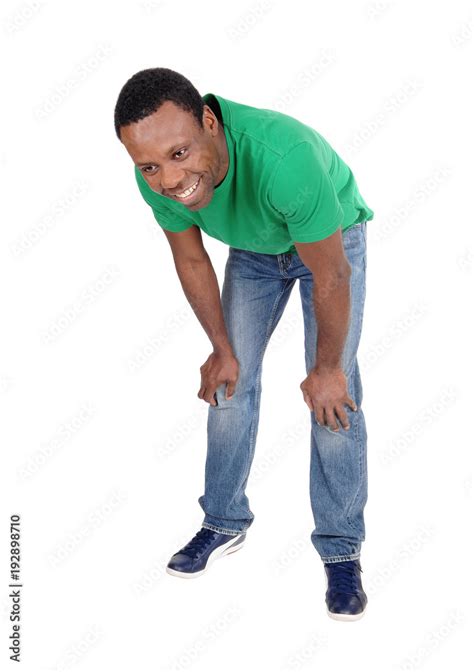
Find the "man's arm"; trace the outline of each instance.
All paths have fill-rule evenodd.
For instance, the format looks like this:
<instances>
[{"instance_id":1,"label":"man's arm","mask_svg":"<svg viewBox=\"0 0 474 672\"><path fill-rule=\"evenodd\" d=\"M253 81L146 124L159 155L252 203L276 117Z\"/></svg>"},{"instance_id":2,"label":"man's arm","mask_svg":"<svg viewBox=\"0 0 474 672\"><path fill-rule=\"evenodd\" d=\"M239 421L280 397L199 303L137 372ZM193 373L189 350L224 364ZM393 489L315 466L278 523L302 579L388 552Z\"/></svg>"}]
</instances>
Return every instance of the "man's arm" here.
<instances>
[{"instance_id":1,"label":"man's arm","mask_svg":"<svg viewBox=\"0 0 474 672\"><path fill-rule=\"evenodd\" d=\"M341 229L337 229L335 233L321 241L306 243L294 243L298 253L304 264L313 273L314 287L313 297L318 329L316 364L318 370L340 368L342 364L342 355L348 331L350 314L350 286L351 268L344 253Z\"/></svg>"},{"instance_id":2,"label":"man's arm","mask_svg":"<svg viewBox=\"0 0 474 672\"><path fill-rule=\"evenodd\" d=\"M194 225L184 231L176 233L163 229L170 245L174 260L176 270L186 297L202 326L210 339L215 351L232 352L224 322L218 282L212 263L204 247L199 227Z\"/></svg>"},{"instance_id":3,"label":"man's arm","mask_svg":"<svg viewBox=\"0 0 474 672\"><path fill-rule=\"evenodd\" d=\"M230 399L234 393L239 375L239 363L233 352L229 341L222 310L218 281L210 259L203 245L200 228L194 225L184 231L176 233L163 229L171 246L176 269L184 292L194 312L210 339L213 346L213 351L204 364L200 367L201 381L197 396L214 406L218 405L216 390L221 384L226 384L225 399Z\"/></svg>"},{"instance_id":4,"label":"man's arm","mask_svg":"<svg viewBox=\"0 0 474 672\"><path fill-rule=\"evenodd\" d=\"M348 394L346 377L342 367L342 356L348 331L350 315L350 286L351 268L344 253L341 230L337 229L335 233L324 239L316 242L302 243L293 242L304 265L313 273L314 287L314 304L317 327L317 348L315 365L300 386L305 402L313 413L318 424L328 427L334 431L339 431L337 417L345 430L349 429L349 421L343 405L347 405L356 411L358 407Z\"/></svg>"}]
</instances>

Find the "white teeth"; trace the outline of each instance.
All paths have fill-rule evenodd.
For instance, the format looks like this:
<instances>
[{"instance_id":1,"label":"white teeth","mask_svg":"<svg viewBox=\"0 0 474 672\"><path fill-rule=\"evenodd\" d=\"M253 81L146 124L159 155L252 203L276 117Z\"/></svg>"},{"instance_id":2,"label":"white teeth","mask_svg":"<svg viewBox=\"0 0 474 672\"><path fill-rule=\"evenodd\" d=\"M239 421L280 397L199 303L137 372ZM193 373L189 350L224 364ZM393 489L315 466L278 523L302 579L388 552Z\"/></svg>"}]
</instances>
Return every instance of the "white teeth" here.
<instances>
[{"instance_id":1,"label":"white teeth","mask_svg":"<svg viewBox=\"0 0 474 672\"><path fill-rule=\"evenodd\" d=\"M193 185L189 188L180 194L176 194L177 197L180 198L184 198L188 196L192 193L194 192L198 185L199 179L198 180L194 185Z\"/></svg>"}]
</instances>

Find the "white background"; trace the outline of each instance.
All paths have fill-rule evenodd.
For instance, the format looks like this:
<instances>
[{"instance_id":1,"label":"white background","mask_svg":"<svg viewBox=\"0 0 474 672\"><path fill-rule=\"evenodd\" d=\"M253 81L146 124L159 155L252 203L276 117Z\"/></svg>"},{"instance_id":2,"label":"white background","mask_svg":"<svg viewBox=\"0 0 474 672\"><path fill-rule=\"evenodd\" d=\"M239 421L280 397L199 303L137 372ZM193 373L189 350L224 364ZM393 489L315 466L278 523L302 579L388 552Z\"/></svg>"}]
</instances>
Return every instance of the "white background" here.
<instances>
[{"instance_id":1,"label":"white background","mask_svg":"<svg viewBox=\"0 0 474 672\"><path fill-rule=\"evenodd\" d=\"M323 670L410 669L445 670L467 654L472 600L472 537L471 386L469 314L472 303L472 109L468 97L472 71L472 22L469 3L420 1L342 2L263 1L228 4L221 2L56 2L2 2L2 196L0 389L1 393L1 514L2 660L9 662L9 517L21 514L22 658L23 670L167 670L318 669ZM366 538L360 554L369 606L363 620L340 623L326 616L324 567L309 538L314 526L309 501L309 417L299 386L304 377L303 324L298 289L294 291L264 359L262 404L255 458L247 492L255 520L243 550L219 561L201 578L186 582L165 574L166 561L198 530L204 514L196 501L204 487L207 403L197 398L201 367L212 347L182 292L167 241L137 189L130 157L115 136L112 114L120 88L139 69L167 66L188 77L202 94L210 91L244 104L281 110L315 127L350 166L375 219L368 223L367 301L359 356L369 443L369 499L365 510ZM228 247L202 235L221 284Z\"/></svg>"}]
</instances>

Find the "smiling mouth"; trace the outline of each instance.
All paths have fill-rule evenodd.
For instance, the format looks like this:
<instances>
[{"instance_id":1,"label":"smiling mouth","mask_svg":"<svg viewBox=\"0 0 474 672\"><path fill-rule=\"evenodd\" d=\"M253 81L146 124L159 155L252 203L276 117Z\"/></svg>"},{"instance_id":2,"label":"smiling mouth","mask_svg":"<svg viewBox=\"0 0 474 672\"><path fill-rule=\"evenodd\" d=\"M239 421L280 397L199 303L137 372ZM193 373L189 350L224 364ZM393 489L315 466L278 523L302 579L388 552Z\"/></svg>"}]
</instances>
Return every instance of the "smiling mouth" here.
<instances>
[{"instance_id":1,"label":"smiling mouth","mask_svg":"<svg viewBox=\"0 0 474 672\"><path fill-rule=\"evenodd\" d=\"M185 202L190 199L193 194L195 193L199 186L201 181L201 175L197 181L185 190L179 193L171 194L171 197L181 201Z\"/></svg>"}]
</instances>

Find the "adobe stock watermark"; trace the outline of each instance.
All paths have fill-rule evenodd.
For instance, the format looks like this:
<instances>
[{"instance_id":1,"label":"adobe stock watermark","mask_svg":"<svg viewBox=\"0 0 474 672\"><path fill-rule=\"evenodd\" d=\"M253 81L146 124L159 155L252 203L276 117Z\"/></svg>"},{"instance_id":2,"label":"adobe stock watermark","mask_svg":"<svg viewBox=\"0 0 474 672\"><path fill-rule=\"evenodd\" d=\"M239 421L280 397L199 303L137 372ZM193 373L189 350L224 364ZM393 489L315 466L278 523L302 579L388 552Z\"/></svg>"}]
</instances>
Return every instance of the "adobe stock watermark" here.
<instances>
[{"instance_id":1,"label":"adobe stock watermark","mask_svg":"<svg viewBox=\"0 0 474 672\"><path fill-rule=\"evenodd\" d=\"M0 374L0 395L5 395L9 393L14 387L14 381L13 377L8 374Z\"/></svg>"},{"instance_id":2,"label":"adobe stock watermark","mask_svg":"<svg viewBox=\"0 0 474 672\"><path fill-rule=\"evenodd\" d=\"M472 271L474 255L471 249L466 249L464 252L457 256L457 265L460 270L467 273Z\"/></svg>"},{"instance_id":3,"label":"adobe stock watermark","mask_svg":"<svg viewBox=\"0 0 474 672\"><path fill-rule=\"evenodd\" d=\"M96 530L103 526L124 504L127 500L127 493L118 489L114 489L108 494L103 502L96 506L87 513L85 519L74 529L66 533L62 540L48 553L48 562L51 568L56 568L65 562L82 546L95 534Z\"/></svg>"},{"instance_id":4,"label":"adobe stock watermark","mask_svg":"<svg viewBox=\"0 0 474 672\"><path fill-rule=\"evenodd\" d=\"M471 472L470 474L469 474L462 479L462 490L463 496L467 497L471 497L472 496L473 484L473 476Z\"/></svg>"},{"instance_id":5,"label":"adobe stock watermark","mask_svg":"<svg viewBox=\"0 0 474 672\"><path fill-rule=\"evenodd\" d=\"M335 50L321 49L317 58L309 64L297 72L293 79L281 92L276 95L271 104L272 110L284 113L288 111L301 96L309 89L331 68L337 63Z\"/></svg>"},{"instance_id":6,"label":"adobe stock watermark","mask_svg":"<svg viewBox=\"0 0 474 672\"><path fill-rule=\"evenodd\" d=\"M164 0L145 0L147 1L140 2L139 6L145 13L150 15L154 13L158 10L165 8L167 4Z\"/></svg>"},{"instance_id":7,"label":"adobe stock watermark","mask_svg":"<svg viewBox=\"0 0 474 672\"><path fill-rule=\"evenodd\" d=\"M159 461L163 461L174 455L189 442L190 438L196 435L199 430L204 427L207 421L207 411L199 406L199 410L186 416L182 417L160 443L154 447L154 457Z\"/></svg>"},{"instance_id":8,"label":"adobe stock watermark","mask_svg":"<svg viewBox=\"0 0 474 672\"><path fill-rule=\"evenodd\" d=\"M252 484L256 485L260 482L287 456L291 449L300 444L303 438L310 440L311 420L309 408L306 412L301 414L298 420L282 432L277 442L274 444L262 454L258 453L255 457L250 477Z\"/></svg>"},{"instance_id":9,"label":"adobe stock watermark","mask_svg":"<svg viewBox=\"0 0 474 672\"><path fill-rule=\"evenodd\" d=\"M299 670L305 667L314 661L314 658L322 651L327 651L328 647L328 637L325 633L311 632L304 643L290 654L288 656L284 662L283 670ZM314 669L310 665L308 669Z\"/></svg>"},{"instance_id":10,"label":"adobe stock watermark","mask_svg":"<svg viewBox=\"0 0 474 672\"><path fill-rule=\"evenodd\" d=\"M306 532L301 531L299 535L293 537L280 552L276 558L270 562L274 576L280 576L296 563L305 553L314 548Z\"/></svg>"},{"instance_id":11,"label":"adobe stock watermark","mask_svg":"<svg viewBox=\"0 0 474 672\"><path fill-rule=\"evenodd\" d=\"M420 645L410 654L405 657L400 663L400 669L407 672L419 669L425 665L428 658L438 651L441 646L468 622L468 615L463 611L456 607L448 611L444 618L426 633Z\"/></svg>"},{"instance_id":12,"label":"adobe stock watermark","mask_svg":"<svg viewBox=\"0 0 474 672\"><path fill-rule=\"evenodd\" d=\"M39 13L47 3L36 0L31 0L33 1L23 3L16 7L14 11L3 20L3 24L4 32L9 35L13 35L24 29Z\"/></svg>"},{"instance_id":13,"label":"adobe stock watermark","mask_svg":"<svg viewBox=\"0 0 474 672\"><path fill-rule=\"evenodd\" d=\"M237 604L230 604L210 623L206 626L192 643L185 647L175 660L170 663L169 669L177 672L188 669L195 665L196 661L206 652L210 645L227 632L241 617L243 613L243 609Z\"/></svg>"},{"instance_id":14,"label":"adobe stock watermark","mask_svg":"<svg viewBox=\"0 0 474 672\"><path fill-rule=\"evenodd\" d=\"M365 7L365 13L368 19L373 21L378 20L386 15L396 2L396 0L375 0L369 3Z\"/></svg>"},{"instance_id":15,"label":"adobe stock watermark","mask_svg":"<svg viewBox=\"0 0 474 672\"><path fill-rule=\"evenodd\" d=\"M226 34L232 41L237 42L246 37L250 31L254 29L257 24L261 22L268 12L277 4L275 0L260 0L256 2L248 9L235 21L225 29Z\"/></svg>"},{"instance_id":16,"label":"adobe stock watermark","mask_svg":"<svg viewBox=\"0 0 474 672\"><path fill-rule=\"evenodd\" d=\"M443 166L436 169L429 175L420 180L412 190L406 199L397 205L393 212L381 220L371 233L373 240L378 243L386 241L402 229L417 210L439 192L440 190L452 176L452 169L448 166Z\"/></svg>"},{"instance_id":17,"label":"adobe stock watermark","mask_svg":"<svg viewBox=\"0 0 474 672\"><path fill-rule=\"evenodd\" d=\"M92 53L75 66L65 80L54 86L47 96L34 110L34 117L39 121L45 120L65 102L77 88L97 71L107 58L109 58L112 52L112 46L106 42L98 46Z\"/></svg>"},{"instance_id":18,"label":"adobe stock watermark","mask_svg":"<svg viewBox=\"0 0 474 672\"><path fill-rule=\"evenodd\" d=\"M359 356L359 360L362 368L367 371L373 368L405 337L419 325L428 314L428 306L426 302L419 301L414 304L405 312L390 324L383 335L376 341L368 346Z\"/></svg>"},{"instance_id":19,"label":"adobe stock watermark","mask_svg":"<svg viewBox=\"0 0 474 672\"><path fill-rule=\"evenodd\" d=\"M278 350L282 347L292 338L302 322L302 317L301 312L293 311L285 311L277 328L267 345L266 351L269 352Z\"/></svg>"},{"instance_id":20,"label":"adobe stock watermark","mask_svg":"<svg viewBox=\"0 0 474 672\"><path fill-rule=\"evenodd\" d=\"M83 661L94 647L103 640L105 633L101 626L96 624L92 624L76 639L70 643L60 657L52 666L47 667L54 672L61 672L70 669Z\"/></svg>"},{"instance_id":21,"label":"adobe stock watermark","mask_svg":"<svg viewBox=\"0 0 474 672\"><path fill-rule=\"evenodd\" d=\"M389 443L389 447L383 451L379 453L379 460L382 465L389 468L395 462L401 459L408 451L412 451L413 447L419 440L423 433L442 417L458 400L458 394L454 387L448 387L443 390L431 403L423 408L412 421L405 430Z\"/></svg>"},{"instance_id":22,"label":"adobe stock watermark","mask_svg":"<svg viewBox=\"0 0 474 672\"><path fill-rule=\"evenodd\" d=\"M461 48L463 47L472 40L472 28L473 20L471 15L467 20L458 26L454 33L450 36L450 40L451 44L454 48Z\"/></svg>"},{"instance_id":23,"label":"adobe stock watermark","mask_svg":"<svg viewBox=\"0 0 474 672\"><path fill-rule=\"evenodd\" d=\"M23 464L18 467L17 472L18 481L23 482L28 481L49 463L64 447L68 443L89 423L96 413L96 409L92 403L88 402L78 408L80 409L64 422L60 426L54 435L46 442L41 444L40 448L31 454Z\"/></svg>"},{"instance_id":24,"label":"adobe stock watermark","mask_svg":"<svg viewBox=\"0 0 474 672\"><path fill-rule=\"evenodd\" d=\"M190 305L184 305L183 307L169 314L164 321L163 325L156 333L149 336L143 344L137 347L135 351L125 359L125 366L129 374L136 373L144 368L165 346L172 338L177 333L181 332L186 325L194 315Z\"/></svg>"},{"instance_id":25,"label":"adobe stock watermark","mask_svg":"<svg viewBox=\"0 0 474 672\"><path fill-rule=\"evenodd\" d=\"M400 88L386 98L382 103L379 109L356 130L343 145L342 153L349 157L354 155L377 135L389 122L391 118L414 99L423 88L423 83L419 80L413 77L405 81Z\"/></svg>"},{"instance_id":26,"label":"adobe stock watermark","mask_svg":"<svg viewBox=\"0 0 474 672\"><path fill-rule=\"evenodd\" d=\"M171 557L176 551L177 548L182 548L189 539L195 532L193 525L188 531L184 530L182 534L170 541L167 551L163 551L160 556L152 560L150 565L145 568L141 573L139 578L133 582L130 586L132 593L137 597L142 597L148 594L160 583L163 578L169 577L166 571L166 567ZM160 544L162 550L162 545Z\"/></svg>"},{"instance_id":27,"label":"adobe stock watermark","mask_svg":"<svg viewBox=\"0 0 474 672\"><path fill-rule=\"evenodd\" d=\"M153 561L149 567L143 571L142 575L131 586L132 591L136 597L141 597L150 593L152 589L156 587L161 580L166 577L166 570L165 568L171 556L175 553L174 549L168 553L164 553Z\"/></svg>"},{"instance_id":28,"label":"adobe stock watermark","mask_svg":"<svg viewBox=\"0 0 474 672\"><path fill-rule=\"evenodd\" d=\"M402 570L405 564L412 562L415 557L425 551L425 547L434 541L435 537L435 529L433 525L429 523L422 523L417 526L410 536L402 541L388 560L380 565L367 577L365 584L365 589L369 597L373 597L389 585L393 580Z\"/></svg>"},{"instance_id":29,"label":"adobe stock watermark","mask_svg":"<svg viewBox=\"0 0 474 672\"><path fill-rule=\"evenodd\" d=\"M274 223L263 224L260 228L259 226L258 232L253 238L249 240L248 246L254 251L261 251L266 249L266 246L269 240L271 240L274 236L278 236L281 228L278 224Z\"/></svg>"},{"instance_id":30,"label":"adobe stock watermark","mask_svg":"<svg viewBox=\"0 0 474 672\"><path fill-rule=\"evenodd\" d=\"M283 217L288 218L299 212L307 201L314 197L314 193L315 187L305 185L298 188L291 199L276 203L274 207ZM281 225L273 222L259 228L257 235L253 237L249 244L255 252L260 248L265 248L268 240L275 236L280 237Z\"/></svg>"},{"instance_id":31,"label":"adobe stock watermark","mask_svg":"<svg viewBox=\"0 0 474 672\"><path fill-rule=\"evenodd\" d=\"M43 345L49 345L55 342L83 316L89 307L98 301L101 296L114 284L120 276L120 269L114 265L110 265L82 290L72 303L65 307L51 323L42 333L40 339Z\"/></svg>"},{"instance_id":32,"label":"adobe stock watermark","mask_svg":"<svg viewBox=\"0 0 474 672\"><path fill-rule=\"evenodd\" d=\"M62 195L55 201L51 205L44 215L32 226L24 232L18 236L16 240L10 244L10 250L13 257L18 258L23 256L37 245L48 235L61 219L70 212L85 195L89 190L89 186L85 181L81 180L75 183Z\"/></svg>"}]
</instances>

